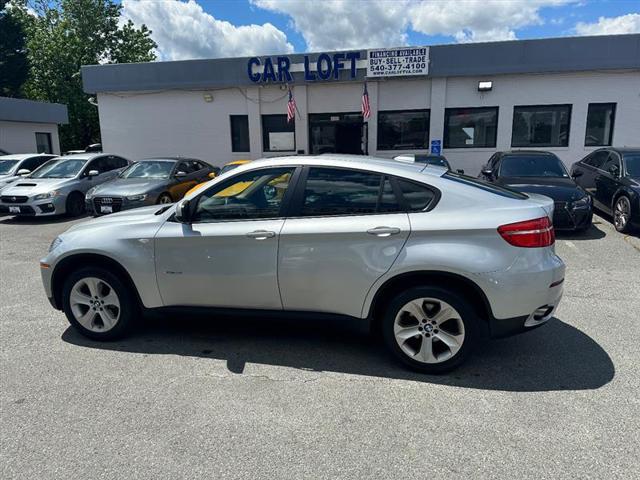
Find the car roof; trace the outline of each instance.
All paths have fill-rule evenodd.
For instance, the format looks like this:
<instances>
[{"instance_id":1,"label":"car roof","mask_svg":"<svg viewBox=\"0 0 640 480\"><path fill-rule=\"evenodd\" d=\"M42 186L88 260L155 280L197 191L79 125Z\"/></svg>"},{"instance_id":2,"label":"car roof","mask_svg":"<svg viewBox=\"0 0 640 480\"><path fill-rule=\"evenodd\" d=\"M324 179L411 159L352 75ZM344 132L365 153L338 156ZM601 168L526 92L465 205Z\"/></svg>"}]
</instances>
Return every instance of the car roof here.
<instances>
[{"instance_id":1,"label":"car roof","mask_svg":"<svg viewBox=\"0 0 640 480\"><path fill-rule=\"evenodd\" d=\"M51 154L37 153L28 153L26 154L12 154L0 156L0 160L22 160L35 157L42 156L51 156L52 158L56 156L56 155Z\"/></svg>"},{"instance_id":2,"label":"car roof","mask_svg":"<svg viewBox=\"0 0 640 480\"><path fill-rule=\"evenodd\" d=\"M446 168L420 163L406 163L387 158L360 155L342 154L323 154L321 155L310 155L306 156L298 155L259 159L251 162L251 165L263 165L267 166L292 165L290 164L336 167L349 167L367 169L393 174L402 175L406 173L424 173L436 176L441 176L448 171Z\"/></svg>"},{"instance_id":3,"label":"car roof","mask_svg":"<svg viewBox=\"0 0 640 480\"><path fill-rule=\"evenodd\" d=\"M175 162L183 160L197 160L195 159L190 158L174 157L153 157L149 158L139 159L136 163L138 163L146 161L151 161L170 162Z\"/></svg>"},{"instance_id":4,"label":"car roof","mask_svg":"<svg viewBox=\"0 0 640 480\"><path fill-rule=\"evenodd\" d=\"M628 153L640 153L640 147L623 147L617 148L619 147L604 147L607 149L613 150L619 152L623 154Z\"/></svg>"},{"instance_id":5,"label":"car roof","mask_svg":"<svg viewBox=\"0 0 640 480\"><path fill-rule=\"evenodd\" d=\"M501 155L511 155L515 156L520 155L528 155L526 156L535 155L539 155L556 156L553 152L537 150L510 150L506 151L497 152Z\"/></svg>"},{"instance_id":6,"label":"car roof","mask_svg":"<svg viewBox=\"0 0 640 480\"><path fill-rule=\"evenodd\" d=\"M71 154L57 157L56 160L91 160L95 158L110 155L103 153L97 152L95 153L85 153Z\"/></svg>"}]
</instances>

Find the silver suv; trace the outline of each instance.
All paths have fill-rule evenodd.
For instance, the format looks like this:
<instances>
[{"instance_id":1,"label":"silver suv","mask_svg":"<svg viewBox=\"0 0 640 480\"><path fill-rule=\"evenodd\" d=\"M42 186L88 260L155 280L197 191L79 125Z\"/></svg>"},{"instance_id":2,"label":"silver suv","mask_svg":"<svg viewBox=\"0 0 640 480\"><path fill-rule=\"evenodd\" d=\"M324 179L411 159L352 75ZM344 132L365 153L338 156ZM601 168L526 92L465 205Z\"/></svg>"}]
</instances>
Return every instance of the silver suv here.
<instances>
[{"instance_id":1,"label":"silver suv","mask_svg":"<svg viewBox=\"0 0 640 480\"><path fill-rule=\"evenodd\" d=\"M318 157L292 157L251 162L219 177L175 205L144 207L75 225L53 241L48 255L40 262L44 287L53 307L64 311L71 324L87 337L105 341L124 335L144 309L167 307L327 313L358 318L381 331L388 347L403 363L426 372L444 372L464 361L481 335L502 336L542 325L553 315L562 295L565 266L554 250L553 202L545 197L518 193L435 167L364 157L324 156Z\"/></svg>"}]
</instances>

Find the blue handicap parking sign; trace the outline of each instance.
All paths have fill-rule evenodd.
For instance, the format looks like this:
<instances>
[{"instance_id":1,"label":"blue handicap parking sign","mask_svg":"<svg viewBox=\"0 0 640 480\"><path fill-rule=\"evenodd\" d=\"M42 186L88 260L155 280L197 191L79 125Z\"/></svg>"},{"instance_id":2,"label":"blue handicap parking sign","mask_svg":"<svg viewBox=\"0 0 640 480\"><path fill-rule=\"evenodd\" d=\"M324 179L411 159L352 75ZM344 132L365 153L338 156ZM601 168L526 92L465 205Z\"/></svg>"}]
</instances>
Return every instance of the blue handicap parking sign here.
<instances>
[{"instance_id":1,"label":"blue handicap parking sign","mask_svg":"<svg viewBox=\"0 0 640 480\"><path fill-rule=\"evenodd\" d=\"M441 140L432 140L431 142L431 146L430 150L431 154L436 155L440 155L441 153Z\"/></svg>"}]
</instances>

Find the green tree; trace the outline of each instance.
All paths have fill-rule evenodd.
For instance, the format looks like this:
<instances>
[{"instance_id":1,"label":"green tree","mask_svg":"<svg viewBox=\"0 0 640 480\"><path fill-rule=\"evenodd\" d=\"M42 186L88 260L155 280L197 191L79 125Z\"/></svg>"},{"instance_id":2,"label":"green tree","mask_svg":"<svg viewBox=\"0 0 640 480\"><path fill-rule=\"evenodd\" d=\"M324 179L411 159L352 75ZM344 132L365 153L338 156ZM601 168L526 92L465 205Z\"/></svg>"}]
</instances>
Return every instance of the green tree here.
<instances>
[{"instance_id":1,"label":"green tree","mask_svg":"<svg viewBox=\"0 0 640 480\"><path fill-rule=\"evenodd\" d=\"M18 97L22 96L22 87L27 80L28 72L27 54L25 42L24 30L19 18L14 14L7 0L0 0L0 96L13 97Z\"/></svg>"},{"instance_id":2,"label":"green tree","mask_svg":"<svg viewBox=\"0 0 640 480\"><path fill-rule=\"evenodd\" d=\"M122 25L119 18L122 6L111 0L12 0L16 11L20 12L21 21L26 33L27 56L30 66L29 78L24 87L26 95L33 99L66 104L69 111L69 124L60 128L61 146L63 150L82 148L91 143L99 141L100 137L97 107L88 102L90 96L83 92L81 73L81 65L153 61L155 57L154 50L156 44L150 37L151 32L145 25L137 29L130 20ZM32 12L27 12L27 7L32 7Z\"/></svg>"}]
</instances>

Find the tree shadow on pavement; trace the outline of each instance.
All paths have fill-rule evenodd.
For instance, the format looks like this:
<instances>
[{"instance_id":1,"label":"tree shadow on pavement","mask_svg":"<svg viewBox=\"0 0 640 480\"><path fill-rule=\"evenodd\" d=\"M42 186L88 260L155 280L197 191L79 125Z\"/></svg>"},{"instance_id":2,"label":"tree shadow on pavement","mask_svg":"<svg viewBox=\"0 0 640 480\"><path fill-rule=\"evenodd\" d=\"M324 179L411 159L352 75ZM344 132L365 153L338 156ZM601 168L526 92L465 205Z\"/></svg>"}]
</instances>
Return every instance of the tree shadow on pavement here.
<instances>
[{"instance_id":1,"label":"tree shadow on pavement","mask_svg":"<svg viewBox=\"0 0 640 480\"><path fill-rule=\"evenodd\" d=\"M63 341L83 347L148 354L192 356L226 361L228 370L236 374L242 374L246 363L274 365L319 372L332 372L388 378L467 388L524 392L597 389L614 379L615 370L612 360L603 348L591 338L579 330L555 318L536 330L507 339L484 341L463 366L446 375L425 375L408 370L387 354L381 342L344 322L332 321L263 319L256 317L219 317L215 319L191 316L185 317L153 315L146 319L133 335L120 341L103 343L87 339L70 327L62 335Z\"/></svg>"}]
</instances>

